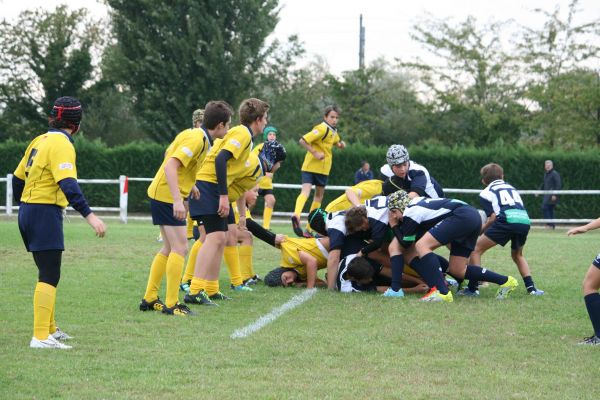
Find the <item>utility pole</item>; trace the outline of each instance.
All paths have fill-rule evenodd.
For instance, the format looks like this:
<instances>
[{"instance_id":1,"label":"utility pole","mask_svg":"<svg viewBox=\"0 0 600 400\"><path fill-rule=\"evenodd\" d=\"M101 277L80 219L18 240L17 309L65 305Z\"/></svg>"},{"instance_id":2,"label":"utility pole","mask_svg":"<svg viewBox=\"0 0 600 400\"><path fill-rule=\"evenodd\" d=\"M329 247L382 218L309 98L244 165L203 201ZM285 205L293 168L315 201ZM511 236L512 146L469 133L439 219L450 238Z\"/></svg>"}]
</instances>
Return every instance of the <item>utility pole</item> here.
<instances>
[{"instance_id":1,"label":"utility pole","mask_svg":"<svg viewBox=\"0 0 600 400\"><path fill-rule=\"evenodd\" d=\"M365 28L363 25L363 17L361 13L360 16L360 21L359 42L359 69L364 69L364 57L365 37Z\"/></svg>"}]
</instances>

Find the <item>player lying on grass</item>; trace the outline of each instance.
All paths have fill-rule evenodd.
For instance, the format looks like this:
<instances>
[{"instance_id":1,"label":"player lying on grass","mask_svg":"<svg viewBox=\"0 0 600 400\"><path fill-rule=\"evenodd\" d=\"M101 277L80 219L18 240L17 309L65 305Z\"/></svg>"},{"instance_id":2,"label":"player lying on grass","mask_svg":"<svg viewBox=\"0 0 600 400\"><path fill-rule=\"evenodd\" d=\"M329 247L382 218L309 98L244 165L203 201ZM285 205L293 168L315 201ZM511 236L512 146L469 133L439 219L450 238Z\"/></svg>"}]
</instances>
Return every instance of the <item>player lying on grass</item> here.
<instances>
[{"instance_id":1,"label":"player lying on grass","mask_svg":"<svg viewBox=\"0 0 600 400\"><path fill-rule=\"evenodd\" d=\"M600 345L600 293L598 292L600 289L600 254L598 254L589 267L582 284L584 299L589 317L594 331L593 335L584 339L578 344L585 345ZM586 232L600 228L600 218L599 218L587 224L571 229L567 233L569 236L586 233Z\"/></svg>"},{"instance_id":2,"label":"player lying on grass","mask_svg":"<svg viewBox=\"0 0 600 400\"><path fill-rule=\"evenodd\" d=\"M265 284L272 287L281 286L291 286L311 288L318 286L326 286L325 282L318 278L317 271L326 268L329 245L329 238L323 237L321 238L286 238L280 243L279 247L281 251L280 266L269 272L264 279Z\"/></svg>"},{"instance_id":3,"label":"player lying on grass","mask_svg":"<svg viewBox=\"0 0 600 400\"><path fill-rule=\"evenodd\" d=\"M500 285L496 295L497 299L505 299L519 284L513 277L501 275L474 265L468 265L468 259L475 246L481 227L481 217L476 209L461 201L452 199L431 199L419 197L413 199L402 189L388 196L389 220L394 232L394 238L390 244L389 249L391 258L394 284L402 272L405 260L425 281L432 290L420 300L453 302L453 298L442 275L439 259L433 251L442 246L450 244L450 255L448 271L456 278L492 282Z\"/></svg>"},{"instance_id":4,"label":"player lying on grass","mask_svg":"<svg viewBox=\"0 0 600 400\"><path fill-rule=\"evenodd\" d=\"M544 291L537 289L533 281L528 263L523 254L523 249L525 245L530 228L530 220L521 197L515 188L504 181L504 174L501 166L491 162L480 169L481 181L486 187L479 196L482 207L488 218L482 228L483 234L478 238L475 248L470 257L470 264L481 265L481 256L488 250L499 244L502 246L511 241L511 256L523 279L526 289L530 295L538 296L543 295ZM458 291L457 295L478 296L478 281L469 281L468 287Z\"/></svg>"}]
</instances>

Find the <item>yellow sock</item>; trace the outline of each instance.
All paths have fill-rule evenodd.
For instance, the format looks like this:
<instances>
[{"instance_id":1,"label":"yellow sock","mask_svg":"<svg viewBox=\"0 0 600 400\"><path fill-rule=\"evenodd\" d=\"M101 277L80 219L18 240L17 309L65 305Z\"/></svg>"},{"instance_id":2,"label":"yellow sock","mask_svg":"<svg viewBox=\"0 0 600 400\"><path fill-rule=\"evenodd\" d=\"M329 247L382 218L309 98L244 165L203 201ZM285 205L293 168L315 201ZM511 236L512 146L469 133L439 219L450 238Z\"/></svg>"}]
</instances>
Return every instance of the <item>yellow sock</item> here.
<instances>
[{"instance_id":1,"label":"yellow sock","mask_svg":"<svg viewBox=\"0 0 600 400\"><path fill-rule=\"evenodd\" d=\"M270 225L273 212L273 208L267 207L265 206L263 214L263 227L266 229L270 229Z\"/></svg>"},{"instance_id":2,"label":"yellow sock","mask_svg":"<svg viewBox=\"0 0 600 400\"><path fill-rule=\"evenodd\" d=\"M196 240L193 245L189 253L189 254L184 274L181 280L181 284L192 280L194 273L196 260L198 252L203 244L200 240Z\"/></svg>"},{"instance_id":3,"label":"yellow sock","mask_svg":"<svg viewBox=\"0 0 600 400\"><path fill-rule=\"evenodd\" d=\"M194 237L193 233L194 221L193 221L188 212L186 220L187 224L186 226L187 232L187 236L186 236L188 240L193 238Z\"/></svg>"},{"instance_id":4,"label":"yellow sock","mask_svg":"<svg viewBox=\"0 0 600 400\"><path fill-rule=\"evenodd\" d=\"M200 291L206 289L206 280L201 278L193 277L191 281L190 288L190 293L195 294L196 294Z\"/></svg>"},{"instance_id":5,"label":"yellow sock","mask_svg":"<svg viewBox=\"0 0 600 400\"><path fill-rule=\"evenodd\" d=\"M54 301L53 306L51 312L50 318L49 333L52 334L56 332L57 328L55 318L55 303Z\"/></svg>"},{"instance_id":6,"label":"yellow sock","mask_svg":"<svg viewBox=\"0 0 600 400\"><path fill-rule=\"evenodd\" d=\"M54 307L56 296L56 287L43 282L38 282L35 288L33 301L34 317L34 329L33 336L40 340L44 340L47 339L50 333L50 326L52 311Z\"/></svg>"},{"instance_id":7,"label":"yellow sock","mask_svg":"<svg viewBox=\"0 0 600 400\"><path fill-rule=\"evenodd\" d=\"M299 195L298 195L295 206L294 214L296 215L300 215L302 212L305 204L307 200L307 196L306 198L302 193Z\"/></svg>"},{"instance_id":8,"label":"yellow sock","mask_svg":"<svg viewBox=\"0 0 600 400\"><path fill-rule=\"evenodd\" d=\"M247 280L255 275L253 268L252 255L252 246L246 245L240 245L238 250L239 252L239 257L240 267L242 275L242 280Z\"/></svg>"},{"instance_id":9,"label":"yellow sock","mask_svg":"<svg viewBox=\"0 0 600 400\"><path fill-rule=\"evenodd\" d=\"M205 289L208 295L211 296L219 292L219 281L217 280L211 281L213 280L206 280L206 287Z\"/></svg>"},{"instance_id":10,"label":"yellow sock","mask_svg":"<svg viewBox=\"0 0 600 400\"><path fill-rule=\"evenodd\" d=\"M156 300L158 297L158 291L160 287L161 282L166 270L167 260L167 256L160 253L157 253L152 263L151 267L144 299L149 302Z\"/></svg>"},{"instance_id":11,"label":"yellow sock","mask_svg":"<svg viewBox=\"0 0 600 400\"><path fill-rule=\"evenodd\" d=\"M322 202L317 202L313 201L311 204L309 211L309 212L315 209L320 207L321 203Z\"/></svg>"},{"instance_id":12,"label":"yellow sock","mask_svg":"<svg viewBox=\"0 0 600 400\"><path fill-rule=\"evenodd\" d=\"M166 267L166 299L165 303L168 308L174 307L178 302L179 298L178 296L180 279L184 265L185 259L182 255L172 252L169 255Z\"/></svg>"},{"instance_id":13,"label":"yellow sock","mask_svg":"<svg viewBox=\"0 0 600 400\"><path fill-rule=\"evenodd\" d=\"M223 256L229 272L231 282L235 287L243 284L240 268L240 263L238 250L237 246L225 246L224 251L224 256Z\"/></svg>"}]
</instances>

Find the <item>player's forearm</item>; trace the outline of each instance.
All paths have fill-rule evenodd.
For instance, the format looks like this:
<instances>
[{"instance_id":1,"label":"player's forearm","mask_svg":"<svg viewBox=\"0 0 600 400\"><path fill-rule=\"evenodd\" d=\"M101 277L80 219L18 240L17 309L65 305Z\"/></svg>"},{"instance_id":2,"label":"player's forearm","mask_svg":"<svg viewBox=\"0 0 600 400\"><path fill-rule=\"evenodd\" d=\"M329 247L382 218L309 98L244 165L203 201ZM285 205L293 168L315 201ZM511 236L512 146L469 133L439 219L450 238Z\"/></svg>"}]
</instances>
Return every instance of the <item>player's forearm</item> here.
<instances>
[{"instance_id":1,"label":"player's forearm","mask_svg":"<svg viewBox=\"0 0 600 400\"><path fill-rule=\"evenodd\" d=\"M317 276L317 267L316 262L311 262L306 265L307 275L307 287L308 289L313 288L315 287Z\"/></svg>"},{"instance_id":2,"label":"player's forearm","mask_svg":"<svg viewBox=\"0 0 600 400\"><path fill-rule=\"evenodd\" d=\"M21 179L15 175L13 175L12 180L13 198L17 205L21 203L21 199L25 184L25 180Z\"/></svg>"},{"instance_id":3,"label":"player's forearm","mask_svg":"<svg viewBox=\"0 0 600 400\"><path fill-rule=\"evenodd\" d=\"M352 189L351 190L350 188L345 191L346 196L350 202L351 203L355 206L357 206L361 205L360 199L359 195L355 193Z\"/></svg>"},{"instance_id":4,"label":"player's forearm","mask_svg":"<svg viewBox=\"0 0 600 400\"><path fill-rule=\"evenodd\" d=\"M309 152L309 153L314 154L315 151L313 147L307 142L302 138L299 140L299 144Z\"/></svg>"},{"instance_id":5,"label":"player's forearm","mask_svg":"<svg viewBox=\"0 0 600 400\"><path fill-rule=\"evenodd\" d=\"M92 212L89 206L87 201L84 196L76 179L72 178L66 178L58 182L61 189L65 195L70 205L77 211L86 219Z\"/></svg>"},{"instance_id":6,"label":"player's forearm","mask_svg":"<svg viewBox=\"0 0 600 400\"><path fill-rule=\"evenodd\" d=\"M340 250L331 250L328 257L327 268L327 285L328 289L335 289L338 270L338 266L340 258Z\"/></svg>"}]
</instances>

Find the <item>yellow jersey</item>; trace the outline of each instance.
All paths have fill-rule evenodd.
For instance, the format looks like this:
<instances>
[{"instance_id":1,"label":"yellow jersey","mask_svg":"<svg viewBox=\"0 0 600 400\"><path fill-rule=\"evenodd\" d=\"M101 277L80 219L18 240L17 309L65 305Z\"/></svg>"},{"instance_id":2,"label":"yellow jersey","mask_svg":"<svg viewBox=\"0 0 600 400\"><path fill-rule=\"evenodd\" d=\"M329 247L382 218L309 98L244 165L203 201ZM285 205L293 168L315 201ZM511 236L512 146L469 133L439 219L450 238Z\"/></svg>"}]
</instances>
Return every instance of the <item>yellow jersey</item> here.
<instances>
[{"instance_id":1,"label":"yellow jersey","mask_svg":"<svg viewBox=\"0 0 600 400\"><path fill-rule=\"evenodd\" d=\"M197 170L203 161L211 146L211 141L208 133L201 128L187 129L178 134L166 150L165 157L153 180L147 190L148 196L155 200L168 203L173 203L173 198L169 189L164 168L169 159L174 158L178 159L182 165L177 172L178 187L182 198L187 198L195 181Z\"/></svg>"},{"instance_id":2,"label":"yellow jersey","mask_svg":"<svg viewBox=\"0 0 600 400\"><path fill-rule=\"evenodd\" d=\"M381 194L383 182L377 179L371 180L363 181L349 188L359 197L359 199L361 204L365 204L365 201L377 195ZM348 199L345 193L326 205L325 211L329 213L333 212L346 210L354 206Z\"/></svg>"},{"instance_id":3,"label":"yellow jersey","mask_svg":"<svg viewBox=\"0 0 600 400\"><path fill-rule=\"evenodd\" d=\"M288 237L281 245L281 253L280 266L284 268L295 269L298 273L299 279L305 281L307 277L306 267L301 263L299 252L303 251L313 256L317 261L317 269L322 269L327 267L328 250L315 238L292 238Z\"/></svg>"},{"instance_id":4,"label":"yellow jersey","mask_svg":"<svg viewBox=\"0 0 600 400\"><path fill-rule=\"evenodd\" d=\"M247 191L253 188L260 181L264 174L259 158L253 151L244 164L244 168L240 172L228 186L228 197L230 202L235 202Z\"/></svg>"},{"instance_id":5,"label":"yellow jersey","mask_svg":"<svg viewBox=\"0 0 600 400\"><path fill-rule=\"evenodd\" d=\"M230 129L224 137L215 141L213 146L206 156L204 161L196 174L196 180L200 180L212 183L217 183L215 164L215 159L221 150L227 150L234 156L227 161L227 186L229 187L238 175L243 174L246 167L246 162L252 149L252 132L247 126L239 125Z\"/></svg>"},{"instance_id":6,"label":"yellow jersey","mask_svg":"<svg viewBox=\"0 0 600 400\"><path fill-rule=\"evenodd\" d=\"M65 209L69 202L57 183L66 178L77 179L76 160L76 155L71 136L67 133L56 129L51 129L47 132L37 137L29 144L22 159L14 172L15 176L25 181L23 192L20 201L26 203L56 205Z\"/></svg>"},{"instance_id":7,"label":"yellow jersey","mask_svg":"<svg viewBox=\"0 0 600 400\"><path fill-rule=\"evenodd\" d=\"M313 128L311 132L306 133L303 137L304 141L311 145L315 151L322 152L324 155L324 159L320 160L316 158L309 152L306 153L304 161L301 170L307 172L329 175L332 164L332 147L341 141L340 136L335 128L332 127L323 121L323 122Z\"/></svg>"},{"instance_id":8,"label":"yellow jersey","mask_svg":"<svg viewBox=\"0 0 600 400\"><path fill-rule=\"evenodd\" d=\"M262 179L260 179L259 185L259 189L273 189L273 182L272 178L265 175ZM262 149L264 145L264 143L265 142L261 143L255 147L254 148L252 152L258 155Z\"/></svg>"}]
</instances>

